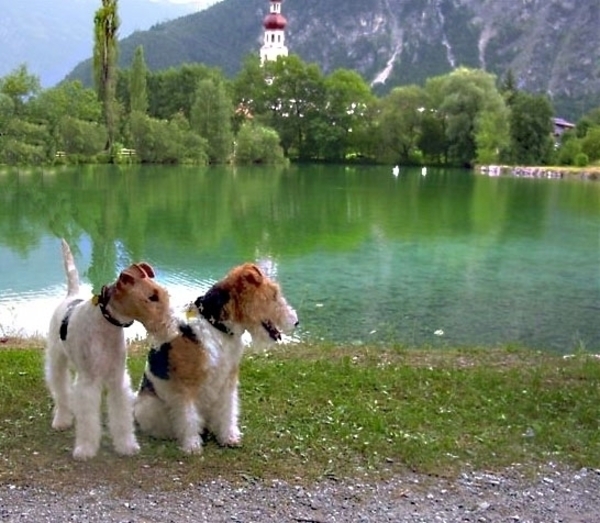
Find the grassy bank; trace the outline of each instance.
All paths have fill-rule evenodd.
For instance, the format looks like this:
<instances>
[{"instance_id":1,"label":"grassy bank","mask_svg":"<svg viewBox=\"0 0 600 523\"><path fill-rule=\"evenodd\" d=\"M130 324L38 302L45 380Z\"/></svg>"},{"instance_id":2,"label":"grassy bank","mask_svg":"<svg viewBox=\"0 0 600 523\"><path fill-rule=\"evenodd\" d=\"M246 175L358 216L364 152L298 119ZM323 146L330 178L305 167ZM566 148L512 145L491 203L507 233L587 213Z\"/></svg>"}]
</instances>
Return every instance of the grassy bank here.
<instances>
[{"instance_id":1,"label":"grassy bank","mask_svg":"<svg viewBox=\"0 0 600 523\"><path fill-rule=\"evenodd\" d=\"M130 459L115 455L106 436L98 457L82 464L72 460L73 431L58 433L51 430L51 403L43 381L43 352L38 348L0 348L0 483L26 483L32 479L53 487L108 482L119 485L170 488L206 481L217 476L233 479L255 478L312 479L370 474L374 477L407 470L451 476L468 469L493 469L519 463L526 467L551 460L576 467L600 467L600 359L584 355L569 358L518 349L437 351L409 349L301 345L245 357L241 378L241 395L244 444L240 449L222 449L209 440L201 456L183 456L173 442L157 441L141 436L142 453ZM143 350L130 357L131 376L137 385L144 366Z\"/></svg>"}]
</instances>

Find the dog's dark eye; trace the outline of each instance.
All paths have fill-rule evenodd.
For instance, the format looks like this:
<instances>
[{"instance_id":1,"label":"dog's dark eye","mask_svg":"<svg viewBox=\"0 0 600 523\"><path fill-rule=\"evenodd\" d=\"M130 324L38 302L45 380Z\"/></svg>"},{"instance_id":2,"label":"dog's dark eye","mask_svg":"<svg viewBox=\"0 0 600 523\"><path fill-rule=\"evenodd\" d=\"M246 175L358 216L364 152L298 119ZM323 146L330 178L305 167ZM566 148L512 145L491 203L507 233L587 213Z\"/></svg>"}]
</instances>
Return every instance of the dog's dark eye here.
<instances>
[{"instance_id":1,"label":"dog's dark eye","mask_svg":"<svg viewBox=\"0 0 600 523\"><path fill-rule=\"evenodd\" d=\"M157 302L159 301L159 297L157 293L155 293L149 297L149 301L153 302Z\"/></svg>"}]
</instances>

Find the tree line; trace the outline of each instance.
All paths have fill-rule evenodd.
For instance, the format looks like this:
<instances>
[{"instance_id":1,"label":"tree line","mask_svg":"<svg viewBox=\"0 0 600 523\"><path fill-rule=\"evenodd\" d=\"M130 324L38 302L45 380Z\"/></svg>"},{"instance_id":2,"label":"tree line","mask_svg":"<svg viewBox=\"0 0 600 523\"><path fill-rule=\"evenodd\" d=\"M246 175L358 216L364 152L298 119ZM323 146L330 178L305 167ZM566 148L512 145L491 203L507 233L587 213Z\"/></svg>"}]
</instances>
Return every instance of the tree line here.
<instances>
[{"instance_id":1,"label":"tree line","mask_svg":"<svg viewBox=\"0 0 600 523\"><path fill-rule=\"evenodd\" d=\"M410 165L471 166L475 164L564 165L583 165L600 160L600 107L583 116L574 129L557 138L553 134L553 107L548 97L519 90L510 71L503 80L480 69L458 68L447 74L430 78L422 85L399 86L379 98L357 72L341 68L325 76L318 66L293 55L261 65L257 56L248 56L236 77L228 80L220 70L195 63L153 72L146 67L143 48L137 47L130 69L116 68L118 50L116 36L119 23L114 0L104 0L95 17L94 73L95 89L85 87L78 81L65 81L52 88L42 89L38 78L23 65L0 79L0 164L21 164L118 162L214 164L231 163L283 163L287 161L364 162Z\"/></svg>"}]
</instances>

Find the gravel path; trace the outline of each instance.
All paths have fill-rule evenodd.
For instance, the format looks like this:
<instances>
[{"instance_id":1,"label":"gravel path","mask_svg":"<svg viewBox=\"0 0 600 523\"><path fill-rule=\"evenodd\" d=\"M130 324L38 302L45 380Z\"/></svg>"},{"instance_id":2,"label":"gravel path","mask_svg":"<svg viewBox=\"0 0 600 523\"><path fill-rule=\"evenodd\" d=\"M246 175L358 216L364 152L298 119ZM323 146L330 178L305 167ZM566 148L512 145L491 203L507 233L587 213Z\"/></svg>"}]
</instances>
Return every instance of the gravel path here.
<instances>
[{"instance_id":1,"label":"gravel path","mask_svg":"<svg viewBox=\"0 0 600 523\"><path fill-rule=\"evenodd\" d=\"M453 481L410 474L375 483L356 481L325 481L307 487L281 481L260 482L250 481L237 485L219 480L166 493L162 492L133 491L123 496L110 487L101 486L76 493L60 493L34 487L0 486L0 521L25 523L64 522L116 523L251 522L333 523L338 522L427 522L469 522L596 523L600 521L600 470L584 469L574 471L548 465L532 478L527 478L515 469L506 470L500 475L484 473L465 473Z\"/></svg>"}]
</instances>

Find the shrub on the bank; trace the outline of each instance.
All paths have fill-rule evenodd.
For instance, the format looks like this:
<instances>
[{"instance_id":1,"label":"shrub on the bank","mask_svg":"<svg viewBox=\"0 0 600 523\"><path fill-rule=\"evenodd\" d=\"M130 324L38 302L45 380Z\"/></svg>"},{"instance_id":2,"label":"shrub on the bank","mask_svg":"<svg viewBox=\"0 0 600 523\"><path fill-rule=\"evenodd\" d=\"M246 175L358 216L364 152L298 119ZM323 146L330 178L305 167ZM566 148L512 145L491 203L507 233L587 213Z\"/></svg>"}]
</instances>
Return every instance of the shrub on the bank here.
<instances>
[{"instance_id":1,"label":"shrub on the bank","mask_svg":"<svg viewBox=\"0 0 600 523\"><path fill-rule=\"evenodd\" d=\"M579 152L575 157L575 165L578 167L584 167L588 165L589 165L589 159L588 155L582 152Z\"/></svg>"}]
</instances>

